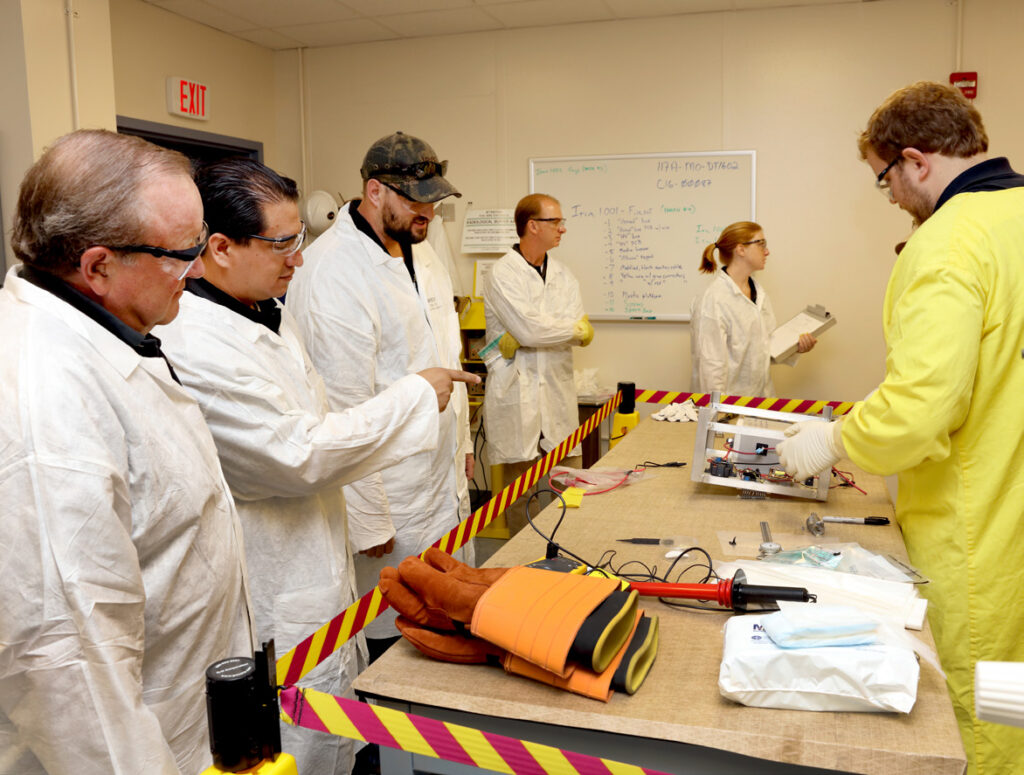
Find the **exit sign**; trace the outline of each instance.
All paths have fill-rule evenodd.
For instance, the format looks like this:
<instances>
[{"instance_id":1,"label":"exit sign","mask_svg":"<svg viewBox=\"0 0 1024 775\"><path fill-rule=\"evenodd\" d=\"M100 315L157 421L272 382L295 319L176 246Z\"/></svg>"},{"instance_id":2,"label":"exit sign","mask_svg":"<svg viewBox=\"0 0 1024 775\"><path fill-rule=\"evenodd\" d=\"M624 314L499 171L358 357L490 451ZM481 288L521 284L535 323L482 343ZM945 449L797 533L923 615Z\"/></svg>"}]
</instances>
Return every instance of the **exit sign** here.
<instances>
[{"instance_id":1,"label":"exit sign","mask_svg":"<svg viewBox=\"0 0 1024 775\"><path fill-rule=\"evenodd\" d=\"M169 77L166 82L167 103L168 110L171 114L188 118L200 120L209 120L209 88L204 84L183 78Z\"/></svg>"}]
</instances>

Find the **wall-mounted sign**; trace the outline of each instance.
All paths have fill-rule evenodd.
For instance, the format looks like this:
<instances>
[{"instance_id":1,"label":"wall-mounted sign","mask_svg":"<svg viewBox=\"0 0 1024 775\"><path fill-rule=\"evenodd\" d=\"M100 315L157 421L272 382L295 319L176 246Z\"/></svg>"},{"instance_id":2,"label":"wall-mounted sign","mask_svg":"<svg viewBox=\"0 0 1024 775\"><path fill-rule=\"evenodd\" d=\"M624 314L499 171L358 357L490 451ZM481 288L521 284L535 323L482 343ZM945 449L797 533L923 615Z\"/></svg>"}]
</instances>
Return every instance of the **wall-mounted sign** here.
<instances>
[{"instance_id":1,"label":"wall-mounted sign","mask_svg":"<svg viewBox=\"0 0 1024 775\"><path fill-rule=\"evenodd\" d=\"M170 114L198 120L209 120L209 90L206 85L185 78L169 77L166 82L167 107Z\"/></svg>"}]
</instances>

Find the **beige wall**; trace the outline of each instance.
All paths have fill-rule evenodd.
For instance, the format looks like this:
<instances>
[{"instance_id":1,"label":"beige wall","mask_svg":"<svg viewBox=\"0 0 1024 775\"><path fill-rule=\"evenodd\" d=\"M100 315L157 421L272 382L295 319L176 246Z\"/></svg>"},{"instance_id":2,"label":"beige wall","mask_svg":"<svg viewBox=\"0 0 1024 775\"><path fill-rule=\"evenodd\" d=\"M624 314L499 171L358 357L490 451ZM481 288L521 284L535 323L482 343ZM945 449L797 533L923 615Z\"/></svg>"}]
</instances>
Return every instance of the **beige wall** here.
<instances>
[{"instance_id":1,"label":"beige wall","mask_svg":"<svg viewBox=\"0 0 1024 775\"><path fill-rule=\"evenodd\" d=\"M73 0L73 16L66 15L66 0L0 0L0 106L0 194L5 250L0 252L10 264L15 260L6 251L19 185L25 171L46 146L58 137L76 128L115 128L115 117L108 0Z\"/></svg>"},{"instance_id":2,"label":"beige wall","mask_svg":"<svg viewBox=\"0 0 1024 775\"><path fill-rule=\"evenodd\" d=\"M294 154L283 158L279 152L282 137L297 132L298 118L294 101L287 95L284 107L277 102L278 87L274 51L218 31L138 0L110 0L116 106L119 115L264 143L265 162L289 175L297 175L301 170L291 168L297 158ZM210 119L199 121L176 116L167 111L165 92L166 77L187 77L209 86Z\"/></svg>"},{"instance_id":3,"label":"beige wall","mask_svg":"<svg viewBox=\"0 0 1024 775\"><path fill-rule=\"evenodd\" d=\"M875 105L893 89L919 78L944 80L957 64L958 8L947 0L896 0L696 15L467 35L276 53L135 0L108 0L115 112L130 117L262 141L268 164L302 181L304 190L322 188L351 198L359 190L358 165L371 141L398 128L426 137L451 164L450 176L464 193L447 233L457 249L465 207L511 207L528 188L527 159L539 156L754 148L758 154L757 213L772 246L768 267L761 277L781 318L814 301L827 305L840 322L795 369L775 368L776 392L791 397L858 399L875 386L885 367L879 313L895 245L909 230L908 218L874 192L869 170L857 160L854 138ZM979 107L986 119L994 153L1008 155L1024 168L1024 117L1016 81L1024 63L1024 28L1015 24L1016 0L963 0L963 68L980 71ZM598 368L604 385L630 378L643 388L689 388L689 327L685 324L600 322L592 347L577 351L577 368ZM163 80L171 74L195 78L212 88L211 121L195 122L166 113ZM35 74L46 62L27 52L28 102L44 94L55 108L68 103L64 80L44 90ZM58 35L62 0L44 0L26 14L26 42L31 25ZM102 105L104 52L92 49L79 68ZM472 259L457 256L464 285L471 288ZM52 68L67 67L66 54L52 49ZM102 9L104 0L75 0L83 10ZM559 250L573 250L571 230ZM5 209L9 211L11 185L4 185ZM65 106L52 126L67 124ZM3 157L8 172L14 168L7 147Z\"/></svg>"},{"instance_id":4,"label":"beige wall","mask_svg":"<svg viewBox=\"0 0 1024 775\"><path fill-rule=\"evenodd\" d=\"M464 194L448 234L457 249L465 206L510 207L528 190L527 159L544 156L753 148L758 152L757 213L772 246L767 270L761 275L780 319L813 302L826 304L840 322L796 368L775 367L776 392L788 397L859 399L877 384L885 368L879 311L896 244L909 232L909 219L875 192L869 169L858 160L855 139L873 108L893 89L919 79L946 80L956 64L957 8L945 0L881 0L877 2L695 15L317 49L305 52L311 187L355 196L362 153L375 138L399 129L423 136L451 163L449 176ZM1011 156L1024 169L1024 148L1015 78L1022 68L1021 26L1005 24L1016 12L1015 0L966 0L964 19L964 68L982 70L978 105L988 122L994 152ZM593 345L577 352L576 367L598 368L603 384L629 378L644 388L687 389L690 381L689 329L686 324L601 322ZM472 258L457 257L466 287L471 287ZM571 229L559 251L573 250Z\"/></svg>"}]
</instances>

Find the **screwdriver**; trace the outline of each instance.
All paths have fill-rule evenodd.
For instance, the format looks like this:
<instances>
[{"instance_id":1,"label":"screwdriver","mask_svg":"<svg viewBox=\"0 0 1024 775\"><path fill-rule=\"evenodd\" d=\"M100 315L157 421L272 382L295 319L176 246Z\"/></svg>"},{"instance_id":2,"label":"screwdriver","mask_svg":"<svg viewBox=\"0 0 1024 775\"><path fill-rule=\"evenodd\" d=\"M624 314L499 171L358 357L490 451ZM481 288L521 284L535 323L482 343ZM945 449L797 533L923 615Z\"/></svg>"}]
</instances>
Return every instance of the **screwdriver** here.
<instances>
[{"instance_id":1,"label":"screwdriver","mask_svg":"<svg viewBox=\"0 0 1024 775\"><path fill-rule=\"evenodd\" d=\"M633 538L621 539L617 539L618 542L634 544L659 545L674 545L677 541L672 538L635 537Z\"/></svg>"}]
</instances>

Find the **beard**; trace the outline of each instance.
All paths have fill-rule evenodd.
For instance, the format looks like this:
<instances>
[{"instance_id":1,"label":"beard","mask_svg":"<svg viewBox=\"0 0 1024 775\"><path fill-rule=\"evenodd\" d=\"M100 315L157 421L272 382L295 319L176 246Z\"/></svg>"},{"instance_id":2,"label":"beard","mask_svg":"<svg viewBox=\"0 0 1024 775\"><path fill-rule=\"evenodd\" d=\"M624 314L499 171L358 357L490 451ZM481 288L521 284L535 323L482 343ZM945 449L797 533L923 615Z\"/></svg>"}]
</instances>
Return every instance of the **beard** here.
<instances>
[{"instance_id":1,"label":"beard","mask_svg":"<svg viewBox=\"0 0 1024 775\"><path fill-rule=\"evenodd\" d=\"M382 225L384 233L390 238L400 243L418 244L426 239L429 220L408 211L399 212L394 209L391 202L387 201L382 209Z\"/></svg>"},{"instance_id":2,"label":"beard","mask_svg":"<svg viewBox=\"0 0 1024 775\"><path fill-rule=\"evenodd\" d=\"M930 201L922 192L910 185L904 176L902 182L902 194L899 206L912 217L915 228L925 222L934 213L934 202Z\"/></svg>"}]
</instances>

